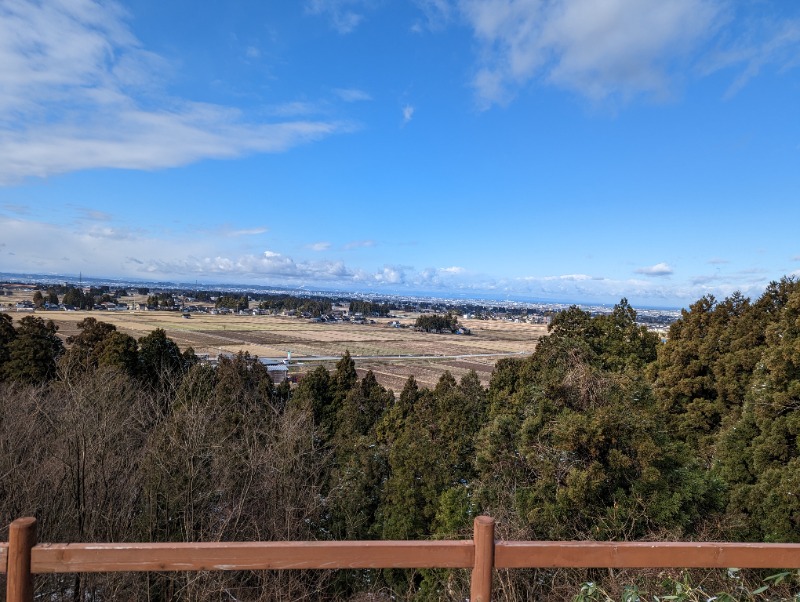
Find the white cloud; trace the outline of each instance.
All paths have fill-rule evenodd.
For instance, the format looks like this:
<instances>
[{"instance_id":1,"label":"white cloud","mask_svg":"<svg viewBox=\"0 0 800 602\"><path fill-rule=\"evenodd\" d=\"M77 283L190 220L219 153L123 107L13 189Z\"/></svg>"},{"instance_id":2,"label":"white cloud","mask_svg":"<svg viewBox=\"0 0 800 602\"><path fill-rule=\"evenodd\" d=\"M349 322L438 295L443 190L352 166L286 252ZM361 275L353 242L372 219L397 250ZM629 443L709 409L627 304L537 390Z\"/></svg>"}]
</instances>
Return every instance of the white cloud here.
<instances>
[{"instance_id":1,"label":"white cloud","mask_svg":"<svg viewBox=\"0 0 800 602\"><path fill-rule=\"evenodd\" d=\"M121 227L113 221L79 222L65 226L0 215L0 272L72 274L82 271L84 275L162 280L203 280L209 282L252 282L292 286L329 286L343 289L378 288L391 292L416 291L511 294L532 298L571 302L592 301L615 302L624 296L639 304L667 305L688 304L707 293L721 299L738 290L748 296L757 297L774 276L759 269L727 275L695 276L684 282L647 277L622 280L580 273L498 280L485 275L475 274L457 266L420 269L413 266L389 264L374 268L327 260L301 261L268 247L259 253L242 252L239 241L226 236L187 234L158 234ZM663 263L644 270L662 270Z\"/></svg>"},{"instance_id":2,"label":"white cloud","mask_svg":"<svg viewBox=\"0 0 800 602\"><path fill-rule=\"evenodd\" d=\"M402 284L405 280L405 271L403 268L394 266L385 266L381 272L375 274L374 279L378 282L386 284Z\"/></svg>"},{"instance_id":3,"label":"white cloud","mask_svg":"<svg viewBox=\"0 0 800 602\"><path fill-rule=\"evenodd\" d=\"M542 278L542 280L547 281L570 281L574 282L581 281L591 280L595 279L591 276L583 274L565 274L567 275L547 276Z\"/></svg>"},{"instance_id":4,"label":"white cloud","mask_svg":"<svg viewBox=\"0 0 800 602\"><path fill-rule=\"evenodd\" d=\"M76 210L80 219L98 222L107 222L112 221L113 217L112 215L106 212L85 207L77 207Z\"/></svg>"},{"instance_id":5,"label":"white cloud","mask_svg":"<svg viewBox=\"0 0 800 602\"><path fill-rule=\"evenodd\" d=\"M481 45L479 67L473 81L480 104L484 107L508 102L520 87L537 78L594 99L618 96L625 98L644 93L659 96L668 95L676 65L680 66L692 50L709 38L718 22L721 12L717 0L508 0L460 0L459 5L462 13Z\"/></svg>"},{"instance_id":6,"label":"white cloud","mask_svg":"<svg viewBox=\"0 0 800 602\"><path fill-rule=\"evenodd\" d=\"M414 2L423 14L424 19L414 23L411 28L413 32L420 33L426 30L435 31L441 29L451 20L453 12L453 6L449 0L414 0Z\"/></svg>"},{"instance_id":7,"label":"white cloud","mask_svg":"<svg viewBox=\"0 0 800 602\"><path fill-rule=\"evenodd\" d=\"M127 15L117 3L92 0L69 0L37 3L9 0L0 3L0 122L0 184L8 184L30 176L41 177L83 169L100 168L153 169L180 166L205 158L228 158L256 152L282 152L290 147L350 129L350 125L334 122L299 120L269 123L256 122L236 109L166 96L161 88L161 77L169 68L162 58L144 49L126 24Z\"/></svg>"},{"instance_id":8,"label":"white cloud","mask_svg":"<svg viewBox=\"0 0 800 602\"><path fill-rule=\"evenodd\" d=\"M412 120L415 110L414 106L407 104L402 108L403 122L404 125L408 123Z\"/></svg>"},{"instance_id":9,"label":"white cloud","mask_svg":"<svg viewBox=\"0 0 800 602\"><path fill-rule=\"evenodd\" d=\"M373 4L370 0L307 0L306 5L306 12L313 15L328 17L332 27L340 34L345 35L353 32L363 20L364 16L363 12Z\"/></svg>"},{"instance_id":10,"label":"white cloud","mask_svg":"<svg viewBox=\"0 0 800 602\"><path fill-rule=\"evenodd\" d=\"M288 284L304 281L345 283L357 280L357 272L340 262L328 261L302 262L272 250L266 250L259 254L237 254L226 247L226 237L171 236L167 238L106 224L89 227L78 225L71 227L26 220L0 217L0 227L6 247L0 259L0 271L13 272L71 273L81 271L101 276L172 278L184 277L233 280L237 279L264 278ZM69 257L64 258L64 249L69 249Z\"/></svg>"},{"instance_id":11,"label":"white cloud","mask_svg":"<svg viewBox=\"0 0 800 602\"><path fill-rule=\"evenodd\" d=\"M644 275L649 276L653 276L658 277L671 275L675 272L668 264L662 262L652 266L640 268L635 270L635 273Z\"/></svg>"},{"instance_id":12,"label":"white cloud","mask_svg":"<svg viewBox=\"0 0 800 602\"><path fill-rule=\"evenodd\" d=\"M728 68L741 68L740 72L726 92L727 99L733 96L766 67L774 65L780 70L788 70L800 64L800 20L778 20L762 17L750 20L744 24L745 32L737 36L730 45L719 49L708 57L702 67L705 74Z\"/></svg>"},{"instance_id":13,"label":"white cloud","mask_svg":"<svg viewBox=\"0 0 800 602\"><path fill-rule=\"evenodd\" d=\"M706 294L712 294L720 300L737 291L749 297L758 297L769 282L769 276L744 278L740 275L728 276L695 276L684 282L671 282L667 284L662 280L655 278L638 279L634 278L624 279L582 275L561 275L559 276L532 276L516 279L506 288L517 293L533 297L568 302L580 302L597 301L611 303L625 297L636 303L669 306L681 305L686 306Z\"/></svg>"},{"instance_id":14,"label":"white cloud","mask_svg":"<svg viewBox=\"0 0 800 602\"><path fill-rule=\"evenodd\" d=\"M373 99L370 94L360 89L352 88L342 89L340 88L333 91L342 101L348 102L369 101Z\"/></svg>"},{"instance_id":15,"label":"white cloud","mask_svg":"<svg viewBox=\"0 0 800 602\"><path fill-rule=\"evenodd\" d=\"M258 227L254 228L233 230L228 231L226 235L231 237L252 236L260 235L265 233L269 230L264 227Z\"/></svg>"},{"instance_id":16,"label":"white cloud","mask_svg":"<svg viewBox=\"0 0 800 602\"><path fill-rule=\"evenodd\" d=\"M315 242L317 243L310 244L306 247L311 250L319 252L328 250L331 245L329 242Z\"/></svg>"},{"instance_id":17,"label":"white cloud","mask_svg":"<svg viewBox=\"0 0 800 602\"><path fill-rule=\"evenodd\" d=\"M320 112L320 107L315 103L303 101L294 101L265 108L265 112L271 115L281 117L293 117L318 113Z\"/></svg>"},{"instance_id":18,"label":"white cloud","mask_svg":"<svg viewBox=\"0 0 800 602\"><path fill-rule=\"evenodd\" d=\"M344 250L349 250L359 248L370 248L375 246L375 242L372 240L362 240L358 241L352 241L343 245Z\"/></svg>"}]
</instances>

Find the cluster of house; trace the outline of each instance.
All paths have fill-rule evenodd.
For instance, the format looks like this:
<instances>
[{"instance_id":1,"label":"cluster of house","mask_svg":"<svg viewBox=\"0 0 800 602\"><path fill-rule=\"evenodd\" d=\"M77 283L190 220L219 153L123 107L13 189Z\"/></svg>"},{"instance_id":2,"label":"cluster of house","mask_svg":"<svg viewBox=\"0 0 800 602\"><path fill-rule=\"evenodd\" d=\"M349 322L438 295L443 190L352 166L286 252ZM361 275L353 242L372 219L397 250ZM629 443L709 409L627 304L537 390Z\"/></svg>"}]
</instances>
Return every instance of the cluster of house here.
<instances>
[{"instance_id":1,"label":"cluster of house","mask_svg":"<svg viewBox=\"0 0 800 602\"><path fill-rule=\"evenodd\" d=\"M546 314L533 314L509 315L489 311L480 313L463 313L463 319L491 320L495 320L516 323L541 324L550 325L553 316Z\"/></svg>"},{"instance_id":2,"label":"cluster of house","mask_svg":"<svg viewBox=\"0 0 800 602\"><path fill-rule=\"evenodd\" d=\"M32 312L36 310L53 311L75 311L79 309L72 305L44 303L41 307L37 308L32 301L25 300L16 303L15 308L17 312ZM127 311L130 306L126 303L121 303L105 302L93 305L93 310L98 311Z\"/></svg>"},{"instance_id":3,"label":"cluster of house","mask_svg":"<svg viewBox=\"0 0 800 602\"><path fill-rule=\"evenodd\" d=\"M333 323L340 322L348 322L354 324L376 324L376 320L366 317L360 313L356 313L350 314L344 311L334 310L331 313L311 318L311 322L318 323L329 322ZM304 315L300 317L311 317Z\"/></svg>"}]
</instances>

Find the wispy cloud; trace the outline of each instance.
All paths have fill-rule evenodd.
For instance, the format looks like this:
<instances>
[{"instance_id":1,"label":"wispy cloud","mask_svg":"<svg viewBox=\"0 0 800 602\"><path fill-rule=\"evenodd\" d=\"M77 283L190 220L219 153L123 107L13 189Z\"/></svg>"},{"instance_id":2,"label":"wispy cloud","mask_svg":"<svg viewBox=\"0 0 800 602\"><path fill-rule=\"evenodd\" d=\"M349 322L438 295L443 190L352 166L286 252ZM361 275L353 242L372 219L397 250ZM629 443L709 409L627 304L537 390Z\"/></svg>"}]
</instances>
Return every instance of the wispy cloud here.
<instances>
[{"instance_id":1,"label":"wispy cloud","mask_svg":"<svg viewBox=\"0 0 800 602\"><path fill-rule=\"evenodd\" d=\"M426 30L433 31L437 31L446 25L452 18L455 11L452 3L448 0L414 0L414 2L423 14L423 18L417 21L412 25L411 30L416 33L420 33Z\"/></svg>"},{"instance_id":2,"label":"wispy cloud","mask_svg":"<svg viewBox=\"0 0 800 602\"><path fill-rule=\"evenodd\" d=\"M705 60L700 69L705 74L728 68L738 69L739 73L726 92L726 98L732 97L763 70L769 66L785 71L800 64L800 20L778 20L760 15L755 19L748 19L743 23L744 33L737 36L729 45L720 47Z\"/></svg>"},{"instance_id":3,"label":"wispy cloud","mask_svg":"<svg viewBox=\"0 0 800 602\"><path fill-rule=\"evenodd\" d=\"M708 259L708 263L712 265L722 265L730 263L730 261L726 259L720 258L713 258L709 260Z\"/></svg>"},{"instance_id":4,"label":"wispy cloud","mask_svg":"<svg viewBox=\"0 0 800 602\"><path fill-rule=\"evenodd\" d=\"M29 206L11 203L4 203L1 207L6 211L20 215L26 215L30 214L30 208Z\"/></svg>"},{"instance_id":5,"label":"wispy cloud","mask_svg":"<svg viewBox=\"0 0 800 602\"><path fill-rule=\"evenodd\" d=\"M316 103L304 101L294 101L265 108L265 113L279 117L293 117L309 115L321 112L320 106Z\"/></svg>"},{"instance_id":6,"label":"wispy cloud","mask_svg":"<svg viewBox=\"0 0 800 602\"><path fill-rule=\"evenodd\" d=\"M203 228L196 230L202 234L214 238L221 238L234 239L242 237L257 236L264 234L270 230L266 227L260 226L249 228L236 228L229 224L222 224L210 229Z\"/></svg>"},{"instance_id":7,"label":"wispy cloud","mask_svg":"<svg viewBox=\"0 0 800 602\"><path fill-rule=\"evenodd\" d=\"M349 102L368 101L372 100L372 96L365 91L354 88L338 88L333 91L342 101Z\"/></svg>"},{"instance_id":8,"label":"wispy cloud","mask_svg":"<svg viewBox=\"0 0 800 602\"><path fill-rule=\"evenodd\" d=\"M108 222L113 220L113 216L109 213L91 208L81 207L76 209L80 219L99 222Z\"/></svg>"},{"instance_id":9,"label":"wispy cloud","mask_svg":"<svg viewBox=\"0 0 800 602\"><path fill-rule=\"evenodd\" d=\"M640 268L635 270L635 273L655 277L659 277L672 275L674 271L668 264L662 262L652 266Z\"/></svg>"},{"instance_id":10,"label":"wispy cloud","mask_svg":"<svg viewBox=\"0 0 800 602\"><path fill-rule=\"evenodd\" d=\"M373 3L369 0L307 0L306 5L306 12L312 15L323 16L329 19L332 27L339 33L344 35L352 33L364 19L366 10L370 8Z\"/></svg>"},{"instance_id":11,"label":"wispy cloud","mask_svg":"<svg viewBox=\"0 0 800 602\"><path fill-rule=\"evenodd\" d=\"M297 145L351 129L349 125L335 121L295 120L266 123L254 119L236 109L169 96L162 90L169 67L165 60L144 48L128 27L126 13L117 3L77 0L73 2L0 2L0 137L0 184L12 183L30 176L46 177L55 174L91 168L157 169L184 165L204 158L229 158L257 152L280 152Z\"/></svg>"},{"instance_id":12,"label":"wispy cloud","mask_svg":"<svg viewBox=\"0 0 800 602\"><path fill-rule=\"evenodd\" d=\"M408 124L412 119L414 115L415 111L415 107L409 104L405 104L402 109L403 125Z\"/></svg>"},{"instance_id":13,"label":"wispy cloud","mask_svg":"<svg viewBox=\"0 0 800 602\"><path fill-rule=\"evenodd\" d=\"M255 236L263 234L267 232L269 228L261 227L254 228L233 230L226 232L226 235L232 237L251 236Z\"/></svg>"},{"instance_id":14,"label":"wispy cloud","mask_svg":"<svg viewBox=\"0 0 800 602\"><path fill-rule=\"evenodd\" d=\"M371 240L362 240L358 241L352 241L343 245L344 250L349 250L359 248L370 248L375 246L375 241Z\"/></svg>"},{"instance_id":15,"label":"wispy cloud","mask_svg":"<svg viewBox=\"0 0 800 602\"><path fill-rule=\"evenodd\" d=\"M331 245L329 242L318 242L307 245L307 248L314 251L319 252L325 251L329 249Z\"/></svg>"},{"instance_id":16,"label":"wispy cloud","mask_svg":"<svg viewBox=\"0 0 800 602\"><path fill-rule=\"evenodd\" d=\"M555 0L548 2L536 0L459 0L460 10L481 45L480 63L473 81L479 103L485 108L510 101L520 87L537 80L575 91L596 100L619 96L624 99L638 94L669 95L671 82L692 50L709 38L720 22L721 4L715 0L617 0L601 2L594 0Z\"/></svg>"}]
</instances>

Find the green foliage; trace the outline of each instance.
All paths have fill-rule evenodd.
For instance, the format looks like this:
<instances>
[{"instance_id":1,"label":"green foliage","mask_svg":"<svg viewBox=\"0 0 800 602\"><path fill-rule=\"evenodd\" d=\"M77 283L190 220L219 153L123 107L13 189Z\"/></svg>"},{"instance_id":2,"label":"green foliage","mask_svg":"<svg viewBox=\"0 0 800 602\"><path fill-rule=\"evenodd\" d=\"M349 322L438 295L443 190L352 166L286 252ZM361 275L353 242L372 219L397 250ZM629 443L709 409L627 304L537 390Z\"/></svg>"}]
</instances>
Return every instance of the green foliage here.
<instances>
[{"instance_id":1,"label":"green foliage","mask_svg":"<svg viewBox=\"0 0 800 602\"><path fill-rule=\"evenodd\" d=\"M68 287L63 297L62 302L65 306L71 306L80 309L92 309L93 305L93 298L91 295L85 294L82 289L74 287Z\"/></svg>"},{"instance_id":2,"label":"green foliage","mask_svg":"<svg viewBox=\"0 0 800 602\"><path fill-rule=\"evenodd\" d=\"M50 319L46 322L41 318L34 316L26 316L20 322L15 335L6 346L8 358L2 365L2 378L28 384L42 384L56 377L56 361L64 350L63 344L56 334L58 328Z\"/></svg>"},{"instance_id":3,"label":"green foliage","mask_svg":"<svg viewBox=\"0 0 800 602\"><path fill-rule=\"evenodd\" d=\"M380 386L371 372L367 372L363 379L348 392L339 409L336 423L338 427L331 442L334 453L334 466L327 498L331 513L331 519L327 527L334 538L357 539L367 539L372 536L379 504L381 488L387 476L385 448L376 445L376 427L393 400L393 393Z\"/></svg>"},{"instance_id":4,"label":"green foliage","mask_svg":"<svg viewBox=\"0 0 800 602\"><path fill-rule=\"evenodd\" d=\"M610 316L593 317L574 306L553 319L550 336L539 344L535 354L529 360L504 363L493 379L488 396L492 401L491 421L482 428L478 439L479 498L486 509L506 515L533 538L548 539L628 539L642 536L652 529L690 530L700 516L719 505L719 484L706 478L692 460L688 449L662 429L662 419L641 369L654 357L657 342L635 324L635 314L623 299Z\"/></svg>"},{"instance_id":5,"label":"green foliage","mask_svg":"<svg viewBox=\"0 0 800 602\"><path fill-rule=\"evenodd\" d=\"M139 339L138 373L141 379L149 385L156 388L174 386L187 366L178 346L168 337L163 329L156 329L149 334Z\"/></svg>"},{"instance_id":6,"label":"green foliage","mask_svg":"<svg viewBox=\"0 0 800 602\"><path fill-rule=\"evenodd\" d=\"M291 400L292 405L310 411L314 421L322 433L333 434L338 407L333 404L333 394L330 372L322 366L318 367L303 376Z\"/></svg>"},{"instance_id":7,"label":"green foliage","mask_svg":"<svg viewBox=\"0 0 800 602\"><path fill-rule=\"evenodd\" d=\"M379 303L368 301L353 300L355 301L350 301L349 308L349 312L352 314L359 313L365 316L376 316L383 317L388 316L391 310L391 305L388 303Z\"/></svg>"},{"instance_id":8,"label":"green foliage","mask_svg":"<svg viewBox=\"0 0 800 602\"><path fill-rule=\"evenodd\" d=\"M329 313L332 309L332 302L328 299L316 297L312 298L299 297L288 295L267 295L259 297L259 308L270 310L274 312L280 312L293 310L301 313L306 312L315 317Z\"/></svg>"},{"instance_id":9,"label":"green foliage","mask_svg":"<svg viewBox=\"0 0 800 602\"><path fill-rule=\"evenodd\" d=\"M237 297L226 295L218 297L215 303L215 308L223 308L230 309L234 311L238 311L247 310L249 307L249 299L245 296Z\"/></svg>"},{"instance_id":10,"label":"green foliage","mask_svg":"<svg viewBox=\"0 0 800 602\"><path fill-rule=\"evenodd\" d=\"M130 376L137 376L139 369L138 345L136 340L130 335L118 332L112 332L95 348L93 354L96 359L98 367L107 367L117 369L125 373Z\"/></svg>"},{"instance_id":11,"label":"green foliage","mask_svg":"<svg viewBox=\"0 0 800 602\"><path fill-rule=\"evenodd\" d=\"M17 333L13 326L13 321L10 315L6 313L0 312L0 381L4 378L3 366L6 364L10 357L9 344L16 338Z\"/></svg>"},{"instance_id":12,"label":"green foliage","mask_svg":"<svg viewBox=\"0 0 800 602\"><path fill-rule=\"evenodd\" d=\"M658 400L677 435L699 451L707 467L712 465L719 435L726 425L739 419L746 398L752 389L764 355L776 343L776 339L768 340L768 331L784 312L791 296L800 290L797 280L785 278L778 282L771 283L763 295L754 303L736 293L718 304L713 297L704 297L690 307L670 329L668 341L660 350L652 371L653 386Z\"/></svg>"},{"instance_id":13,"label":"green foliage","mask_svg":"<svg viewBox=\"0 0 800 602\"><path fill-rule=\"evenodd\" d=\"M550 336L548 340L566 340L576 348L583 350L585 359L593 365L608 371L621 372L626 370L639 371L646 365L655 360L658 341L657 335L636 324L636 313L624 297L613 309L611 314L594 316L574 306L555 315L549 327Z\"/></svg>"},{"instance_id":14,"label":"green foliage","mask_svg":"<svg viewBox=\"0 0 800 602\"><path fill-rule=\"evenodd\" d=\"M466 375L459 385L449 373L445 373L434 390L417 391L414 382L407 383L397 412L389 413L391 421L398 421L399 415L407 414L399 430L392 433L392 440L388 452L389 476L383 491L384 498L380 514L382 518L382 537L393 539L419 538L437 533L437 528L448 530L468 519L474 510L472 504L461 504L461 510L466 513L459 519L453 513L459 495L465 495L463 491L444 494L451 488L462 488L474 478L474 438L486 414L486 396L474 373ZM443 501L448 508L439 508Z\"/></svg>"},{"instance_id":15,"label":"green foliage","mask_svg":"<svg viewBox=\"0 0 800 602\"><path fill-rule=\"evenodd\" d=\"M456 331L458 327L458 321L457 316L453 313L443 314L445 315L435 314L424 314L419 316L415 322L415 328L428 332L445 333L451 333Z\"/></svg>"},{"instance_id":16,"label":"green foliage","mask_svg":"<svg viewBox=\"0 0 800 602\"><path fill-rule=\"evenodd\" d=\"M752 385L744 401L740 417L730 422L730 426L721 436L718 464L720 474L730 483L730 513L749 517L744 526L737 531L740 536L771 541L800 541L800 502L797 494L800 490L800 449L797 444L800 439L800 288L781 298L783 305L775 311L774 303L771 323L766 328L766 346L752 378Z\"/></svg>"},{"instance_id":17,"label":"green foliage","mask_svg":"<svg viewBox=\"0 0 800 602\"><path fill-rule=\"evenodd\" d=\"M344 355L337 363L332 378L332 402L337 413L345 398L358 381L358 377L354 361L347 349ZM334 431L338 426L338 416L334 418Z\"/></svg>"},{"instance_id":18,"label":"green foliage","mask_svg":"<svg viewBox=\"0 0 800 602\"><path fill-rule=\"evenodd\" d=\"M116 328L114 325L99 321L92 317L88 317L76 324L81 332L77 335L68 337L66 341L71 346L65 357L65 363L71 367L82 369L96 368L98 364L98 355L100 348L107 337L116 332Z\"/></svg>"},{"instance_id":19,"label":"green foliage","mask_svg":"<svg viewBox=\"0 0 800 602\"><path fill-rule=\"evenodd\" d=\"M221 359L216 367L199 364L191 348L183 352L159 329L137 341L92 317L82 320L65 356L54 324L29 315L15 329L10 317L0 313L0 380L0 405L0 472L15 484L25 475L41 501L25 488L0 482L0 509L18 516L27 508L43 513L45 532L116 540L335 539L469 537L473 516L485 512L497 518L501 539L613 539L738 538L800 542L800 286L792 278L772 284L755 303L736 294L720 302L708 296L697 301L675 323L665 344L637 324L637 315L624 298L608 315L592 315L574 306L554 316L549 332L530 357L498 360L487 391L473 371L457 380L447 372L431 390L410 377L398 397L381 386L371 371L360 376L348 351L330 372L321 366L305 374L297 386L274 386L264 365L246 354ZM587 571L575 600L707 600L717 590L716 600L786 598L796 585L793 574L780 573L758 583L737 576L729 589L719 580L697 582L691 574L647 575L626 587L613 573ZM439 570L358 571L288 580L270 591L275 596L339 599L383 590L394 599L465 599L467 572ZM551 581L558 573L514 571L497 581L500 599L536 599L567 587ZM219 576L220 582L254 585L285 576ZM212 599L171 575L173 589L195 599ZM456 316L439 316L454 326Z\"/></svg>"}]
</instances>

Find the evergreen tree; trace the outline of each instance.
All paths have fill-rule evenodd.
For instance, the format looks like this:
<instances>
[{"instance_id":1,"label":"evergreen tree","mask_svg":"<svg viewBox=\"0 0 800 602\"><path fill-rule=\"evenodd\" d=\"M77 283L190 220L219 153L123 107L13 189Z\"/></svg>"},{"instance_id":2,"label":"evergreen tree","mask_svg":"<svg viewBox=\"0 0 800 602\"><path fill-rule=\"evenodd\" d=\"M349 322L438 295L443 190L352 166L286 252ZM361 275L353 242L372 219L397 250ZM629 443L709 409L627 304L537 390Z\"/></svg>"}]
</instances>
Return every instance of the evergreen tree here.
<instances>
[{"instance_id":1,"label":"evergreen tree","mask_svg":"<svg viewBox=\"0 0 800 602\"><path fill-rule=\"evenodd\" d=\"M773 322L766 328L766 344L739 418L732 421L721 437L717 459L721 476L727 481L731 491L728 513L734 520L734 535L758 540L792 542L800 540L800 504L797 493L800 482L800 449L797 444L800 439L800 289L786 295L774 296L769 300L780 299L778 304L771 303Z\"/></svg>"},{"instance_id":2,"label":"evergreen tree","mask_svg":"<svg viewBox=\"0 0 800 602\"><path fill-rule=\"evenodd\" d=\"M381 489L387 476L385 449L377 444L376 427L395 396L377 383L373 374L370 370L357 385L350 389L339 410L337 420L338 428L333 438L334 466L327 498L331 513L328 529L335 539L368 539L375 531L376 516L380 500Z\"/></svg>"},{"instance_id":3,"label":"evergreen tree","mask_svg":"<svg viewBox=\"0 0 800 602\"><path fill-rule=\"evenodd\" d=\"M0 382L4 377L4 366L10 358L10 353L9 344L16 338L17 333L13 326L13 321L10 315L0 311Z\"/></svg>"},{"instance_id":4,"label":"evergreen tree","mask_svg":"<svg viewBox=\"0 0 800 602\"><path fill-rule=\"evenodd\" d=\"M88 317L76 324L81 333L68 337L66 342L71 346L64 358L64 362L70 367L85 370L97 367L98 360L97 355L98 350L107 338L117 330L114 325L99 321L92 317Z\"/></svg>"},{"instance_id":5,"label":"evergreen tree","mask_svg":"<svg viewBox=\"0 0 800 602\"><path fill-rule=\"evenodd\" d=\"M34 316L26 316L20 322L16 331L16 335L7 346L8 354L8 360L2 365L2 373L4 378L22 383L35 384L41 384L56 377L56 361L63 352L64 348L62 341L56 334L58 328L50 319L46 322L41 318Z\"/></svg>"},{"instance_id":6,"label":"evergreen tree","mask_svg":"<svg viewBox=\"0 0 800 602\"><path fill-rule=\"evenodd\" d=\"M139 339L139 364L138 375L149 385L156 388L173 387L179 383L181 374L186 366L179 348L172 340L167 337L164 329L156 329L149 334Z\"/></svg>"},{"instance_id":7,"label":"evergreen tree","mask_svg":"<svg viewBox=\"0 0 800 602\"><path fill-rule=\"evenodd\" d=\"M707 466L712 466L718 437L725 424L738 419L767 345L767 330L778 319L794 291L800 290L797 281L785 278L779 282L772 282L763 295L753 304L737 292L718 304L713 297L704 297L690 307L670 329L668 342L659 350L657 361L651 366L655 393L673 431L700 453Z\"/></svg>"},{"instance_id":8,"label":"evergreen tree","mask_svg":"<svg viewBox=\"0 0 800 602\"><path fill-rule=\"evenodd\" d=\"M333 388L329 371L324 366L319 366L312 371L303 376L291 399L291 404L301 409L308 410L312 413L314 422L325 435L326 439L332 435L336 414L336 408L333 403Z\"/></svg>"},{"instance_id":9,"label":"evergreen tree","mask_svg":"<svg viewBox=\"0 0 800 602\"><path fill-rule=\"evenodd\" d=\"M71 306L80 309L92 309L93 305L93 298L89 295L85 295L82 289L74 287L68 287L63 297L62 301L65 306Z\"/></svg>"},{"instance_id":10,"label":"evergreen tree","mask_svg":"<svg viewBox=\"0 0 800 602\"><path fill-rule=\"evenodd\" d=\"M98 366L102 366L114 368L122 371L131 377L138 376L139 366L138 343L132 336L116 331L111 333L106 337L94 349L93 356L96 360Z\"/></svg>"},{"instance_id":11,"label":"evergreen tree","mask_svg":"<svg viewBox=\"0 0 800 602\"><path fill-rule=\"evenodd\" d=\"M702 472L693 463L687 448L662 429L661 419L641 369L654 354L655 341L635 325L635 317L624 301L611 316L593 317L575 307L563 312L552 322L550 336L539 344L533 357L521 362L505 364L492 381L490 422L480 431L477 455L480 477L479 502L492 513L506 518L521 533L534 538L627 538L641 536L655 525L676 529L690 529L703 513L718 504L718 488L715 482L704 482ZM508 391L512 399L499 402Z\"/></svg>"},{"instance_id":12,"label":"evergreen tree","mask_svg":"<svg viewBox=\"0 0 800 602\"><path fill-rule=\"evenodd\" d=\"M430 535L439 529L443 532L458 523L449 515L455 499L462 500L470 495L465 488L474 476L474 438L486 412L485 394L474 374L465 376L460 386L447 371L440 379L434 390L415 391L413 386L407 386L406 395L413 398L413 402L404 401L405 408L398 413L408 411L407 417L388 450L389 476L384 489L384 500L381 508L382 536L386 538L416 538ZM459 520L468 521L469 515L460 515ZM449 507L440 512L442 502ZM437 523L437 512L442 519Z\"/></svg>"}]
</instances>

